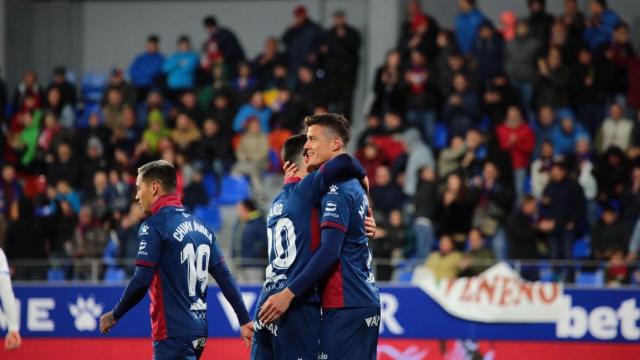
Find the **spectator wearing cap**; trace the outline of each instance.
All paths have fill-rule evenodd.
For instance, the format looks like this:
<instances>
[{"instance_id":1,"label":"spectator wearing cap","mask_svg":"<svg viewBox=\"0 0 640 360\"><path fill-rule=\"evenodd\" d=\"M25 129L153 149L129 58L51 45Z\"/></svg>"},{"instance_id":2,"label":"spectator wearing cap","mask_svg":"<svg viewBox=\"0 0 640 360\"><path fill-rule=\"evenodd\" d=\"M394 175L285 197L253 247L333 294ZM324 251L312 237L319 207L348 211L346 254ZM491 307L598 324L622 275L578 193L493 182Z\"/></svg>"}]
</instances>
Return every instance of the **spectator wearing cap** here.
<instances>
[{"instance_id":1,"label":"spectator wearing cap","mask_svg":"<svg viewBox=\"0 0 640 360\"><path fill-rule=\"evenodd\" d=\"M169 97L172 101L177 102L181 94L195 86L195 72L198 65L198 54L192 50L191 42L188 36L182 34L177 41L177 51L173 54L164 62L163 71L167 77L167 85L169 92Z\"/></svg>"},{"instance_id":2,"label":"spectator wearing cap","mask_svg":"<svg viewBox=\"0 0 640 360\"><path fill-rule=\"evenodd\" d=\"M609 117L604 120L596 138L596 146L599 153L603 153L607 149L612 146L617 147L626 152L631 147L631 138L633 127L633 122L625 116L624 110L620 104L614 102L610 107Z\"/></svg>"},{"instance_id":3,"label":"spectator wearing cap","mask_svg":"<svg viewBox=\"0 0 640 360\"><path fill-rule=\"evenodd\" d=\"M297 5L293 11L293 23L287 29L282 37L282 41L285 45L288 62L288 67L290 74L297 74L298 69L305 64L312 63L317 56L316 52L318 49L322 39L322 28L316 23L309 18L305 5Z\"/></svg>"},{"instance_id":4,"label":"spectator wearing cap","mask_svg":"<svg viewBox=\"0 0 640 360\"><path fill-rule=\"evenodd\" d=\"M586 208L585 196L581 186L572 178L568 174L566 161L562 160L557 160L552 166L550 176L550 181L545 188L542 199L543 211L545 218L553 221L553 228L549 235L550 257L553 259L566 259L572 257L572 251L573 243L578 233L579 227L583 224Z\"/></svg>"},{"instance_id":5,"label":"spectator wearing cap","mask_svg":"<svg viewBox=\"0 0 640 360\"><path fill-rule=\"evenodd\" d=\"M60 90L61 100L62 104L71 106L73 108L76 104L76 90L75 86L71 82L67 80L67 69L63 66L59 65L55 67L54 66L52 79L47 90L47 92L54 87L58 88Z\"/></svg>"},{"instance_id":6,"label":"spectator wearing cap","mask_svg":"<svg viewBox=\"0 0 640 360\"><path fill-rule=\"evenodd\" d=\"M506 118L504 122L496 128L496 133L500 146L503 150L508 151L511 157L514 174L515 187L517 198L520 199L524 192L524 184L526 177L528 168L535 145L535 135L532 129L524 120L521 111L518 107L513 106L508 109Z\"/></svg>"},{"instance_id":7,"label":"spectator wearing cap","mask_svg":"<svg viewBox=\"0 0 640 360\"><path fill-rule=\"evenodd\" d=\"M532 117L533 112L531 110L533 103L534 92L533 86L536 80L537 73L536 64L536 60L542 47L542 43L531 34L528 23L524 20L519 20L516 27L516 36L506 44L504 64L506 72L513 83L520 93L523 103L528 114Z\"/></svg>"},{"instance_id":8,"label":"spectator wearing cap","mask_svg":"<svg viewBox=\"0 0 640 360\"><path fill-rule=\"evenodd\" d=\"M586 26L583 33L583 39L586 45L593 51L603 51L602 47L610 43L614 29L620 21L620 18L617 13L610 9L606 0L590 0L590 9L591 15L586 21Z\"/></svg>"},{"instance_id":9,"label":"spectator wearing cap","mask_svg":"<svg viewBox=\"0 0 640 360\"><path fill-rule=\"evenodd\" d=\"M238 65L245 60L245 53L239 41L234 33L229 29L219 25L217 19L213 16L209 15L203 19L203 26L207 34L207 39L203 45L203 52L200 61L200 65L204 72L210 75L211 74L215 64L224 63L234 72Z\"/></svg>"},{"instance_id":10,"label":"spectator wearing cap","mask_svg":"<svg viewBox=\"0 0 640 360\"><path fill-rule=\"evenodd\" d=\"M145 46L145 51L137 56L131 64L129 68L129 74L131 81L137 92L137 102L145 101L152 87L160 85L160 78L162 74L162 69L165 59L164 55L160 51L160 40L157 35L153 34L148 36Z\"/></svg>"},{"instance_id":11,"label":"spectator wearing cap","mask_svg":"<svg viewBox=\"0 0 640 360\"><path fill-rule=\"evenodd\" d=\"M256 90L252 94L248 103L241 106L236 115L233 121L233 131L236 133L242 132L247 126L250 119L254 118L258 119L261 130L265 133L269 133L270 129L269 122L272 114L270 109L265 106L263 97L260 91Z\"/></svg>"},{"instance_id":12,"label":"spectator wearing cap","mask_svg":"<svg viewBox=\"0 0 640 360\"><path fill-rule=\"evenodd\" d=\"M546 0L529 0L527 1L529 12L529 16L527 17L527 21L530 27L531 33L545 48L549 41L551 28L555 20L553 16L546 11Z\"/></svg>"},{"instance_id":13,"label":"spectator wearing cap","mask_svg":"<svg viewBox=\"0 0 640 360\"><path fill-rule=\"evenodd\" d=\"M476 38L478 30L482 23L488 18L476 7L475 0L458 0L458 5L460 12L456 17L455 26L455 31L458 47L463 55L468 55Z\"/></svg>"},{"instance_id":14,"label":"spectator wearing cap","mask_svg":"<svg viewBox=\"0 0 640 360\"><path fill-rule=\"evenodd\" d=\"M361 45L361 37L359 32L347 22L347 14L342 10L336 10L333 15L334 25L323 34L322 43L320 50L323 56L329 84L329 104L332 112L344 114L349 119L351 119L353 94L355 88L360 60L359 52Z\"/></svg>"},{"instance_id":15,"label":"spectator wearing cap","mask_svg":"<svg viewBox=\"0 0 640 360\"><path fill-rule=\"evenodd\" d=\"M85 151L84 158L80 160L80 171L82 183L80 190L87 192L92 189L95 174L101 170L107 170L110 166L110 162L108 158L104 156L104 144L96 137L91 137L87 143L87 147Z\"/></svg>"}]
</instances>

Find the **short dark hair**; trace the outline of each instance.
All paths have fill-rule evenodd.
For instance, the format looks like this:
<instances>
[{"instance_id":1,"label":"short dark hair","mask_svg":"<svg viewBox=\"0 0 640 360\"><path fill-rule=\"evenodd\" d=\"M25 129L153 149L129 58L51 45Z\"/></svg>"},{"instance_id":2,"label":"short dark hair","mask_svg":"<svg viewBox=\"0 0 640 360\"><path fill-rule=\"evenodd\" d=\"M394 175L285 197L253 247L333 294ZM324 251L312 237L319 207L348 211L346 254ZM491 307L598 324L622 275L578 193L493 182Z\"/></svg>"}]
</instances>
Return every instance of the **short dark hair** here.
<instances>
[{"instance_id":1,"label":"short dark hair","mask_svg":"<svg viewBox=\"0 0 640 360\"><path fill-rule=\"evenodd\" d=\"M157 44L159 43L159 36L155 34L150 34L147 38L147 42L149 42Z\"/></svg>"},{"instance_id":2,"label":"short dark hair","mask_svg":"<svg viewBox=\"0 0 640 360\"><path fill-rule=\"evenodd\" d=\"M286 140L283 146L281 153L281 160L284 162L298 163L302 156L304 151L304 146L307 140L307 136L304 134L298 134L290 137Z\"/></svg>"},{"instance_id":3,"label":"short dark hair","mask_svg":"<svg viewBox=\"0 0 640 360\"><path fill-rule=\"evenodd\" d=\"M184 42L188 44L190 44L191 43L190 38L188 35L183 35L185 34L181 35L180 36L177 42L179 43Z\"/></svg>"},{"instance_id":4,"label":"short dark hair","mask_svg":"<svg viewBox=\"0 0 640 360\"><path fill-rule=\"evenodd\" d=\"M164 160L157 160L148 163L138 168L138 174L145 183L156 181L160 183L164 191L170 193L175 191L177 186L176 171L175 167L170 163Z\"/></svg>"},{"instance_id":5,"label":"short dark hair","mask_svg":"<svg viewBox=\"0 0 640 360\"><path fill-rule=\"evenodd\" d=\"M257 204L254 200L250 199L245 199L241 201L242 206L244 206L249 212L254 211L255 211L258 209Z\"/></svg>"},{"instance_id":6,"label":"short dark hair","mask_svg":"<svg viewBox=\"0 0 640 360\"><path fill-rule=\"evenodd\" d=\"M217 25L217 20L214 16L210 15L208 16L206 16L203 20L203 26L208 27L216 27Z\"/></svg>"},{"instance_id":7,"label":"short dark hair","mask_svg":"<svg viewBox=\"0 0 640 360\"><path fill-rule=\"evenodd\" d=\"M323 114L310 116L305 117L305 126L308 127L315 125L323 126L328 128L339 136L342 140L345 147L348 143L351 136L351 132L350 125L346 118L343 115L332 113Z\"/></svg>"}]
</instances>

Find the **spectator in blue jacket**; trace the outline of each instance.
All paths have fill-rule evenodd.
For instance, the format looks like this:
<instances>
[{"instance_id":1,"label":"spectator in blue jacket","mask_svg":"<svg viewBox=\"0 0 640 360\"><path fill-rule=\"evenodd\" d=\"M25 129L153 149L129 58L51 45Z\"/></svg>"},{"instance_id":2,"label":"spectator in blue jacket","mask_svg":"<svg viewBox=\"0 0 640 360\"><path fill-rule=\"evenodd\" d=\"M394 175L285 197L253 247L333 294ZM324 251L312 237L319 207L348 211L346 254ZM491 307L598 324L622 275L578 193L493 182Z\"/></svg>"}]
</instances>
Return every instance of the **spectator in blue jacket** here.
<instances>
[{"instance_id":1,"label":"spectator in blue jacket","mask_svg":"<svg viewBox=\"0 0 640 360\"><path fill-rule=\"evenodd\" d=\"M198 54L192 50L189 36L183 35L179 37L177 44L177 51L166 60L163 66L163 71L167 76L167 86L169 90L169 98L173 101L177 103L179 98L182 93L192 88L195 84L195 73L199 60Z\"/></svg>"},{"instance_id":2,"label":"spectator in blue jacket","mask_svg":"<svg viewBox=\"0 0 640 360\"><path fill-rule=\"evenodd\" d=\"M463 55L469 54L476 37L481 24L486 21L486 17L480 10L476 8L475 0L459 0L458 3L461 12L456 18L455 33L458 46Z\"/></svg>"},{"instance_id":3,"label":"spectator in blue jacket","mask_svg":"<svg viewBox=\"0 0 640 360\"><path fill-rule=\"evenodd\" d=\"M585 28L583 34L583 39L586 44L592 51L603 50L603 46L611 43L613 31L620 21L620 17L613 10L609 9L606 0L591 0L590 5L591 17L587 19Z\"/></svg>"},{"instance_id":4,"label":"spectator in blue jacket","mask_svg":"<svg viewBox=\"0 0 640 360\"><path fill-rule=\"evenodd\" d=\"M132 83L136 90L138 97L138 103L145 100L152 86L158 85L160 75L162 74L162 70L165 59L164 55L159 50L159 36L151 34L147 39L145 47L145 52L138 55L130 66L129 73Z\"/></svg>"},{"instance_id":5,"label":"spectator in blue jacket","mask_svg":"<svg viewBox=\"0 0 640 360\"><path fill-rule=\"evenodd\" d=\"M261 91L254 91L251 96L249 102L241 106L233 121L233 131L236 133L243 131L249 119L256 117L259 119L261 128L263 132L268 133L270 132L269 122L272 114L270 109L265 106Z\"/></svg>"},{"instance_id":6,"label":"spectator in blue jacket","mask_svg":"<svg viewBox=\"0 0 640 360\"><path fill-rule=\"evenodd\" d=\"M236 275L239 282L248 283L262 283L264 280L264 269L266 264L267 248L267 228L265 220L262 214L258 209L256 202L250 199L247 199L240 202L237 206L237 211L239 218L234 231L232 246L232 254L235 262L238 267Z\"/></svg>"},{"instance_id":7,"label":"spectator in blue jacket","mask_svg":"<svg viewBox=\"0 0 640 360\"><path fill-rule=\"evenodd\" d=\"M576 121L573 111L567 108L562 108L556 112L556 117L560 123L552 131L551 138L557 155L563 155L565 156L574 154L576 141L580 137L589 137L588 132L580 123Z\"/></svg>"}]
</instances>

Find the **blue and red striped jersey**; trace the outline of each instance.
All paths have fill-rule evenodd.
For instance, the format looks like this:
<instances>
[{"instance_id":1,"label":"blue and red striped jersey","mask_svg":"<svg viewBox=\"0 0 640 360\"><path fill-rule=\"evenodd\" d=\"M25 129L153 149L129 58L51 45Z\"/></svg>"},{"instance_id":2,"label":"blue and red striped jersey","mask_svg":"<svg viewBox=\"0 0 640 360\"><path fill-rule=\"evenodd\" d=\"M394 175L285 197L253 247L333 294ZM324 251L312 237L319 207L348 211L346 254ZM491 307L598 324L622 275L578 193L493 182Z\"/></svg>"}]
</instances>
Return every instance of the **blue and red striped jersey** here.
<instances>
[{"instance_id":1,"label":"blue and red striped jersey","mask_svg":"<svg viewBox=\"0 0 640 360\"><path fill-rule=\"evenodd\" d=\"M354 179L331 184L321 200L321 227L329 227L337 229L345 233L339 260L321 282L322 300L322 308L340 308L347 307L380 306L379 295L372 270L372 254L369 248L364 225L364 221L369 209L368 199L364 190L358 181Z\"/></svg>"}]
</instances>

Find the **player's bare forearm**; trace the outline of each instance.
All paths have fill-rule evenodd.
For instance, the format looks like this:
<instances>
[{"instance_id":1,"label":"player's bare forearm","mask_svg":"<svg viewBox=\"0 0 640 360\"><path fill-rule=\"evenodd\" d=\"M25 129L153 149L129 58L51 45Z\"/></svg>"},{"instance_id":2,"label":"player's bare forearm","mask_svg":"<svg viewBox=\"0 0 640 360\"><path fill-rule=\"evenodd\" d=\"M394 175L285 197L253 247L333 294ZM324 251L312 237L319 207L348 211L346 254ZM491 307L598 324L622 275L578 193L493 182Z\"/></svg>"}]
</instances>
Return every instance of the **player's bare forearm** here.
<instances>
[{"instance_id":1,"label":"player's bare forearm","mask_svg":"<svg viewBox=\"0 0 640 360\"><path fill-rule=\"evenodd\" d=\"M289 307L295 296L295 295L289 288L285 288L285 289L278 293L270 296L265 302L262 306L259 313L259 318L261 323L266 324L270 323L278 319L281 315L285 313Z\"/></svg>"}]
</instances>

